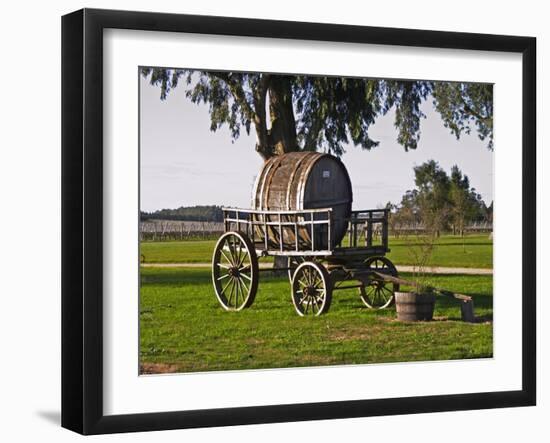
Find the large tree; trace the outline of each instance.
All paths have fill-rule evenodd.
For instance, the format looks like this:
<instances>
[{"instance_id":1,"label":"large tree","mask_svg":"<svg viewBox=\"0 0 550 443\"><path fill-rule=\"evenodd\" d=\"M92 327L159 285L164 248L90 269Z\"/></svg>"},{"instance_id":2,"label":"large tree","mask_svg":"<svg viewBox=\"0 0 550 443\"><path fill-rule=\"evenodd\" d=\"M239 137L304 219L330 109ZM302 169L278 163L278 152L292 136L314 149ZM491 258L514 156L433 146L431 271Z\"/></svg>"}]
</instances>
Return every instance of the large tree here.
<instances>
[{"instance_id":1,"label":"large tree","mask_svg":"<svg viewBox=\"0 0 550 443\"><path fill-rule=\"evenodd\" d=\"M464 229L467 223L476 220L476 221L487 220L487 208L483 200L481 195L477 193L476 189L470 186L470 182L468 176L463 174L457 165L454 165L451 170L450 180L449 199L451 207L451 215L454 232L458 231L462 237L464 234Z\"/></svg>"},{"instance_id":2,"label":"large tree","mask_svg":"<svg viewBox=\"0 0 550 443\"><path fill-rule=\"evenodd\" d=\"M406 191L401 200L399 206L388 204L392 211L393 223L397 229L401 225L407 225L411 228L421 223L425 229L436 234L452 225L453 231L458 231L462 236L467 223L474 221L488 221L490 209L486 206L480 194L471 186L469 178L455 164L451 169L450 177L435 160L430 160L414 167L415 182L416 188Z\"/></svg>"},{"instance_id":3,"label":"large tree","mask_svg":"<svg viewBox=\"0 0 550 443\"><path fill-rule=\"evenodd\" d=\"M417 188L416 197L422 220L426 229L435 232L439 237L439 233L445 226L449 217L449 199L450 181L445 171L444 171L435 160L430 160L414 168L415 178L415 184Z\"/></svg>"},{"instance_id":4,"label":"large tree","mask_svg":"<svg viewBox=\"0 0 550 443\"><path fill-rule=\"evenodd\" d=\"M186 86L186 96L193 102L207 104L211 121L210 129L214 131L227 124L233 139L237 139L243 129L249 134L253 126L256 134L256 150L264 159L287 152L303 150L325 150L339 156L344 152L344 144L351 143L369 151L380 143L369 136L369 129L376 119L394 107L398 142L405 150L416 149L420 136L420 121L424 116L420 107L423 101L431 99L444 124L457 138L475 129L482 140L486 140L489 149L493 149L492 116L492 85L425 81L402 81L304 75L285 75L158 68L142 68L142 75L148 78L151 84L160 86L160 99L166 99L167 95L183 81Z\"/></svg>"}]
</instances>

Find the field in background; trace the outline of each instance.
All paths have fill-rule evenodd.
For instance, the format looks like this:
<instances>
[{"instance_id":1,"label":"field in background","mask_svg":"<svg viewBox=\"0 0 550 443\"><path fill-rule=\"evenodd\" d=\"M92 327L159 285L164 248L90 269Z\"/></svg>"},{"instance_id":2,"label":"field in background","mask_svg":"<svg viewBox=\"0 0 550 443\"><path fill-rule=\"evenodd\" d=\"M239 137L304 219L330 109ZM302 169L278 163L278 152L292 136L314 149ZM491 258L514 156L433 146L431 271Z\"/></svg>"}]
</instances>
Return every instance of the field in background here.
<instances>
[{"instance_id":1,"label":"field in background","mask_svg":"<svg viewBox=\"0 0 550 443\"><path fill-rule=\"evenodd\" d=\"M468 235L464 237L447 235L440 237L434 251L430 265L448 267L492 268L493 262L493 243L488 234ZM187 241L167 241L157 242L145 241L141 242L142 261L146 263L210 263L216 240L189 240ZM402 238L389 238L389 246L391 250L388 256L396 265L413 265L413 258L409 251L409 243Z\"/></svg>"},{"instance_id":2,"label":"field in background","mask_svg":"<svg viewBox=\"0 0 550 443\"><path fill-rule=\"evenodd\" d=\"M434 322L404 323L395 321L395 308L375 312L363 306L356 290L339 291L335 293L330 311L319 318L302 318L296 314L291 302L288 279L262 276L256 300L252 307L241 312L226 312L219 305L213 292L209 268L141 268L140 317L140 365L142 373L211 371L218 370L291 367L411 361L480 358L492 356L492 276L435 276L432 282L448 289L466 293L474 297L476 314L479 322L475 324L460 322L460 306L454 301L444 298L437 299Z\"/></svg>"}]
</instances>

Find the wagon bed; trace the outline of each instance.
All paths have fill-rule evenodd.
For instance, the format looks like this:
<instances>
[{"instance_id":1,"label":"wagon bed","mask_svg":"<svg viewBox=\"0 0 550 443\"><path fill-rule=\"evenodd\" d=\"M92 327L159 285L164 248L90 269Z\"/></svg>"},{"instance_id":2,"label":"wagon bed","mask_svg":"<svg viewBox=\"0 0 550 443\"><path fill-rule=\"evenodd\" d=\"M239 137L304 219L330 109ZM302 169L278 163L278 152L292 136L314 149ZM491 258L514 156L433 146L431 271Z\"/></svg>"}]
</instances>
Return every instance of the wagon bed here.
<instances>
[{"instance_id":1,"label":"wagon bed","mask_svg":"<svg viewBox=\"0 0 550 443\"><path fill-rule=\"evenodd\" d=\"M217 242L212 259L212 279L217 298L224 309L238 311L251 306L256 294L260 273L266 271L287 271L290 280L292 301L299 315L321 315L329 310L333 290L358 289L362 301L368 308L385 308L393 302L394 292L399 289L399 285L379 277L385 275L397 277L397 270L391 261L384 256L388 251L388 209L351 210L350 216L343 220L335 218L333 210L329 208L278 211L232 208L223 208L224 222L224 233ZM269 256L287 257L285 265L265 269L258 267L258 260ZM347 223L346 235L335 243L334 227Z\"/></svg>"},{"instance_id":2,"label":"wagon bed","mask_svg":"<svg viewBox=\"0 0 550 443\"><path fill-rule=\"evenodd\" d=\"M339 242L335 244L333 230L336 222L342 222L334 217L332 208L279 211L260 210L233 208L222 208L224 220L224 232L235 231L242 232L249 237L257 253L263 256L271 255L275 256L279 255L288 256L299 255L337 257L383 255L390 251L388 247L388 209L383 209L356 210L351 212L350 217L343 219L348 225L347 235ZM300 235L306 233L307 237Z\"/></svg>"}]
</instances>

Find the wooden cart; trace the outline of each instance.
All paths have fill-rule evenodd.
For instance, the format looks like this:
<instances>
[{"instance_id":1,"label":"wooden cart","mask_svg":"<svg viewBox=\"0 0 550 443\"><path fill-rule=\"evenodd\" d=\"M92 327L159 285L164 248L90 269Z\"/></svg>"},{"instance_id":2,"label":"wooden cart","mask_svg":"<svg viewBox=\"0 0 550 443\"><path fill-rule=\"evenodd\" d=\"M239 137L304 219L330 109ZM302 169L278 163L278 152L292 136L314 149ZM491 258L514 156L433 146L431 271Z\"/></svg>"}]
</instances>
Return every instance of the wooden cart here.
<instances>
[{"instance_id":1,"label":"wooden cart","mask_svg":"<svg viewBox=\"0 0 550 443\"><path fill-rule=\"evenodd\" d=\"M292 302L297 313L302 316L311 315L316 316L328 312L334 290L357 289L361 299L366 306L373 309L387 308L394 301L394 292L399 290L399 285L393 281L381 278L385 275L397 278L397 271L393 263L384 255L388 252L388 210L374 210L351 211L345 220L335 218L333 208L280 211L223 208L224 218L224 233L219 239L214 250L212 262L212 279L216 295L223 309L237 311L250 307L254 301L262 272L287 271L290 281ZM272 256L286 256L286 267L260 266L259 260ZM346 235L335 242L335 227L341 226L343 222L347 224Z\"/></svg>"}]
</instances>

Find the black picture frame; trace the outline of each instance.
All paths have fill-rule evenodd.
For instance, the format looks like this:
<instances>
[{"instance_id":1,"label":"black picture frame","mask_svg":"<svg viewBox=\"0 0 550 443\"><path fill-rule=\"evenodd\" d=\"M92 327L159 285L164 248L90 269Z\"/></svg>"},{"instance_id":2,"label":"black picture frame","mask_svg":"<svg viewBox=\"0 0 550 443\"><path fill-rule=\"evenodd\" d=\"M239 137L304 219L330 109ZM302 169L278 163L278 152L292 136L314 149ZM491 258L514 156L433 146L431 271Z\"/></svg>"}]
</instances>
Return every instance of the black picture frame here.
<instances>
[{"instance_id":1,"label":"black picture frame","mask_svg":"<svg viewBox=\"0 0 550 443\"><path fill-rule=\"evenodd\" d=\"M342 418L525 406L536 405L536 111L536 38L524 37L370 27L172 14L84 9L63 16L62 21L62 426L83 434L94 434ZM290 404L106 416L103 412L103 344L102 340L103 310L102 290L103 246L102 224L103 130L103 30L107 28L292 39L434 48L446 48L517 53L522 54L522 181L523 185L522 230L523 251L522 274L522 390L493 392L299 404Z\"/></svg>"}]
</instances>

